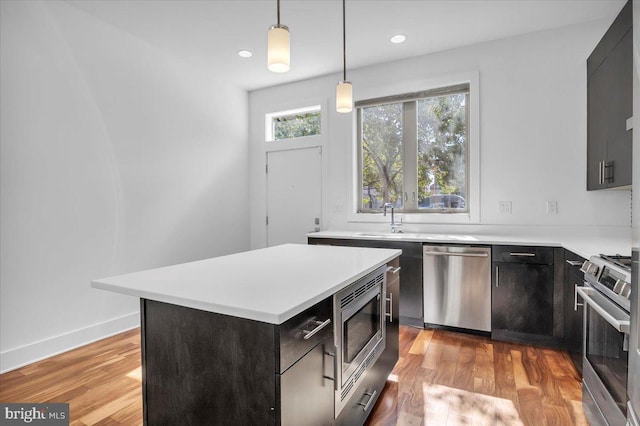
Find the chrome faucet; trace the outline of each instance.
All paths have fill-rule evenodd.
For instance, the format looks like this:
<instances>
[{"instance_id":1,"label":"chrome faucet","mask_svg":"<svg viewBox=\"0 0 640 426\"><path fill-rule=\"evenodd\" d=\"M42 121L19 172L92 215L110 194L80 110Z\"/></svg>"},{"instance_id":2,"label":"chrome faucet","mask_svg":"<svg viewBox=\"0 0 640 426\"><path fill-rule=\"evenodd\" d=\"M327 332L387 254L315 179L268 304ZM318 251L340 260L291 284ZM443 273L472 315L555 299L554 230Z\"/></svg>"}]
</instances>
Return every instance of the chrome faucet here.
<instances>
[{"instance_id":1,"label":"chrome faucet","mask_svg":"<svg viewBox=\"0 0 640 426\"><path fill-rule=\"evenodd\" d=\"M392 203L385 203L383 207L383 216L386 216L388 206L390 209L391 207L391 232L393 233L397 233L395 232L401 233L402 231L402 218L400 219L400 223L396 223L395 221L394 212L394 207Z\"/></svg>"}]
</instances>

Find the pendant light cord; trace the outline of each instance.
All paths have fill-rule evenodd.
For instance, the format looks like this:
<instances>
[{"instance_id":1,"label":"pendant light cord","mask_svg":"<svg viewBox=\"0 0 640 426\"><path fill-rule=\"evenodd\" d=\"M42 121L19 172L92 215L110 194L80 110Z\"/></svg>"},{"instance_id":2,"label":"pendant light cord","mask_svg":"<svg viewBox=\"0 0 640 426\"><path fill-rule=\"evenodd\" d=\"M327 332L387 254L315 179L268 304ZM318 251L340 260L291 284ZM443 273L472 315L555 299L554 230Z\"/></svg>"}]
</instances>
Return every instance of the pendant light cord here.
<instances>
[{"instance_id":1,"label":"pendant light cord","mask_svg":"<svg viewBox=\"0 0 640 426\"><path fill-rule=\"evenodd\" d=\"M345 0L343 0L343 81L346 81L346 21L345 12L346 14Z\"/></svg>"},{"instance_id":2,"label":"pendant light cord","mask_svg":"<svg viewBox=\"0 0 640 426\"><path fill-rule=\"evenodd\" d=\"M277 0L277 27L280 28L280 0Z\"/></svg>"}]
</instances>

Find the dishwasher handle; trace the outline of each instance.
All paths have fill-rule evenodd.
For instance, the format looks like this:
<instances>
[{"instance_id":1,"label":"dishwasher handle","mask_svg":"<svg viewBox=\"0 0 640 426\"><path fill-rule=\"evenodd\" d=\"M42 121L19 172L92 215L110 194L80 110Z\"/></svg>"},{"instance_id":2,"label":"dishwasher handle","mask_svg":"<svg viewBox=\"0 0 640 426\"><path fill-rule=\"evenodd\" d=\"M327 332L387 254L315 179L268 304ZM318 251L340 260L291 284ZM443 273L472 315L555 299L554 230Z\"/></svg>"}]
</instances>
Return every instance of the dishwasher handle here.
<instances>
[{"instance_id":1,"label":"dishwasher handle","mask_svg":"<svg viewBox=\"0 0 640 426\"><path fill-rule=\"evenodd\" d=\"M489 257L489 253L476 253L468 252L470 253L450 252L442 252L428 251L424 251L423 253L424 255L447 256L470 257L480 257L485 258Z\"/></svg>"}]
</instances>

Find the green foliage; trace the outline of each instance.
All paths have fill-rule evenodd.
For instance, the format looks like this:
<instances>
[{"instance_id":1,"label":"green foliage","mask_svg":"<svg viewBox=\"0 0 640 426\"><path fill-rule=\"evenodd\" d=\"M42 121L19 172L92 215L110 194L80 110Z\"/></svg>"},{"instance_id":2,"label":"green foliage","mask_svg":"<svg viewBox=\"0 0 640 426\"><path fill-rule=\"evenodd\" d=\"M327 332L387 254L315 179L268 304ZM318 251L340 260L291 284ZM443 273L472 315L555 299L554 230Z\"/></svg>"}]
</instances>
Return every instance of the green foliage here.
<instances>
[{"instance_id":1,"label":"green foliage","mask_svg":"<svg viewBox=\"0 0 640 426\"><path fill-rule=\"evenodd\" d=\"M370 107L362 109L362 172L363 192L362 207L370 209L381 208L385 203L390 202L396 205L402 202L402 104L397 103Z\"/></svg>"},{"instance_id":2,"label":"green foliage","mask_svg":"<svg viewBox=\"0 0 640 426\"><path fill-rule=\"evenodd\" d=\"M320 133L320 111L314 111L312 112L276 117L273 118L273 134L274 140L278 140L302 137L306 136L319 135Z\"/></svg>"},{"instance_id":3,"label":"green foliage","mask_svg":"<svg viewBox=\"0 0 640 426\"><path fill-rule=\"evenodd\" d=\"M466 95L458 94L425 99L417 101L418 119L418 180L419 202L423 202L433 194L456 194L466 198L466 122L465 111Z\"/></svg>"},{"instance_id":4,"label":"green foliage","mask_svg":"<svg viewBox=\"0 0 640 426\"><path fill-rule=\"evenodd\" d=\"M466 110L467 94L455 94L416 100L417 120L417 142L418 206L422 207L438 208L451 207L442 203L443 197L438 199L437 195L452 194L460 196L457 200L466 199ZM403 102L361 108L362 130L362 194L361 207L365 209L380 209L386 202L391 202L397 207L402 207L403 168L410 166L403 164Z\"/></svg>"}]
</instances>

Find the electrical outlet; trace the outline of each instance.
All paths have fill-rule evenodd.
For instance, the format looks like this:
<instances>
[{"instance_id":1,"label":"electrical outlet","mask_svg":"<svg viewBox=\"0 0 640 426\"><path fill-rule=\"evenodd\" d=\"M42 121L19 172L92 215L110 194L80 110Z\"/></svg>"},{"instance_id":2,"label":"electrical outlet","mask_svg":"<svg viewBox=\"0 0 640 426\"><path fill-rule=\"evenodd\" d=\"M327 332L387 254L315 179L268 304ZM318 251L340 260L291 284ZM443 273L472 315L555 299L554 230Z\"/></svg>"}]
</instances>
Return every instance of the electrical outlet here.
<instances>
[{"instance_id":1,"label":"electrical outlet","mask_svg":"<svg viewBox=\"0 0 640 426\"><path fill-rule=\"evenodd\" d=\"M554 201L547 201L546 206L547 210L547 214L558 214L558 208L557 201L553 200Z\"/></svg>"},{"instance_id":2,"label":"electrical outlet","mask_svg":"<svg viewBox=\"0 0 640 426\"><path fill-rule=\"evenodd\" d=\"M500 213L511 214L512 212L512 202L510 201L499 201L498 204L498 212Z\"/></svg>"}]
</instances>

